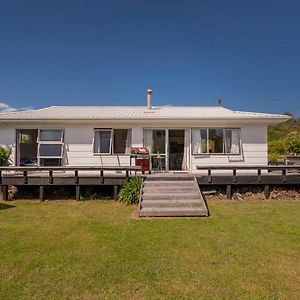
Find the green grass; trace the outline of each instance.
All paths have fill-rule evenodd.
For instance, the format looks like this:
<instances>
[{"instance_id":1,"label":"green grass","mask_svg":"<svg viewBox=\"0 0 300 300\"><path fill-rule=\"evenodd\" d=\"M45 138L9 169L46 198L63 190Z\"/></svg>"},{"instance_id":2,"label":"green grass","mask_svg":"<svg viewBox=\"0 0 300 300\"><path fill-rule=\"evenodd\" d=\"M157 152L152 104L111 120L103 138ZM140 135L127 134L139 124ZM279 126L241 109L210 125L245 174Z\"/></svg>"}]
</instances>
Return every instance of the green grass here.
<instances>
[{"instance_id":1,"label":"green grass","mask_svg":"<svg viewBox=\"0 0 300 300\"><path fill-rule=\"evenodd\" d=\"M92 299L118 298L125 299L199 298L204 299L299 299L300 291L300 202L236 202L222 201L210 203L211 218L137 219L136 214L136 206L127 206L120 203L106 201L66 202L11 202L15 207L5 209L5 203L0 205L0 299L54 299L69 298Z\"/></svg>"}]
</instances>

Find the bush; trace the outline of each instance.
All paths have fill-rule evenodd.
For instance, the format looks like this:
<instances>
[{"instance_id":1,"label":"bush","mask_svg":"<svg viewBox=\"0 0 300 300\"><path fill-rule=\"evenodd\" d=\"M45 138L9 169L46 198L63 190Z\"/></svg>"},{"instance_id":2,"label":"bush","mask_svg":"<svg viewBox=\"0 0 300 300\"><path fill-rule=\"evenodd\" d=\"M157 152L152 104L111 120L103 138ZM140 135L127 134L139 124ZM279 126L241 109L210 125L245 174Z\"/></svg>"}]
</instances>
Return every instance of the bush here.
<instances>
[{"instance_id":1,"label":"bush","mask_svg":"<svg viewBox=\"0 0 300 300\"><path fill-rule=\"evenodd\" d=\"M139 202L140 195L141 189L142 179L139 177L133 177L132 179L123 185L119 193L119 201L122 202L126 203L127 205L132 204L138 204Z\"/></svg>"},{"instance_id":2,"label":"bush","mask_svg":"<svg viewBox=\"0 0 300 300\"><path fill-rule=\"evenodd\" d=\"M4 147L0 146L0 166L9 166L11 162L10 155L11 157L12 151L12 147Z\"/></svg>"}]
</instances>

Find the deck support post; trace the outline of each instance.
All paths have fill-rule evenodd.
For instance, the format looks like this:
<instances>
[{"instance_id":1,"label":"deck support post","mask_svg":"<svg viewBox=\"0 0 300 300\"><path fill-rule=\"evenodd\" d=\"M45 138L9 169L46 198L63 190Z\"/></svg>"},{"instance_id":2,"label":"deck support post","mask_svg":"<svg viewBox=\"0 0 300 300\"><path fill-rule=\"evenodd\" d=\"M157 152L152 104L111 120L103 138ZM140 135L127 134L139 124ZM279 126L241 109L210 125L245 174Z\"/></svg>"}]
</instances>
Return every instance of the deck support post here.
<instances>
[{"instance_id":1,"label":"deck support post","mask_svg":"<svg viewBox=\"0 0 300 300\"><path fill-rule=\"evenodd\" d=\"M232 189L232 187L229 183L226 187L226 195L227 199L231 199Z\"/></svg>"},{"instance_id":2,"label":"deck support post","mask_svg":"<svg viewBox=\"0 0 300 300\"><path fill-rule=\"evenodd\" d=\"M39 186L39 198L42 203L44 200L44 186L40 185L42 186Z\"/></svg>"},{"instance_id":3,"label":"deck support post","mask_svg":"<svg viewBox=\"0 0 300 300\"><path fill-rule=\"evenodd\" d=\"M270 186L269 185L265 185L264 190L264 194L266 199L269 199L270 195Z\"/></svg>"},{"instance_id":4,"label":"deck support post","mask_svg":"<svg viewBox=\"0 0 300 300\"><path fill-rule=\"evenodd\" d=\"M79 201L80 199L80 185L76 185L76 200Z\"/></svg>"},{"instance_id":5,"label":"deck support post","mask_svg":"<svg viewBox=\"0 0 300 300\"><path fill-rule=\"evenodd\" d=\"M1 187L0 200L7 201L8 201L8 186L6 185L4 185L2 186Z\"/></svg>"},{"instance_id":6,"label":"deck support post","mask_svg":"<svg viewBox=\"0 0 300 300\"><path fill-rule=\"evenodd\" d=\"M114 185L114 196L113 194L114 200L116 200L118 199L118 186L116 185Z\"/></svg>"}]
</instances>

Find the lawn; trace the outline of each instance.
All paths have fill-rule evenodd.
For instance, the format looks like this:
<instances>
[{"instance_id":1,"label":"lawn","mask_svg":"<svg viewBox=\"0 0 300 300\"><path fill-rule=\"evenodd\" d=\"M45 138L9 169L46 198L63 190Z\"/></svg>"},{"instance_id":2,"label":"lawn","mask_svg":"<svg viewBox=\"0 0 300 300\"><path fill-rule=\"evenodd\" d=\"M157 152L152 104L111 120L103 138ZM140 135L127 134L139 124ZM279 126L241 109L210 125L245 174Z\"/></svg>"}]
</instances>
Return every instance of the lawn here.
<instances>
[{"instance_id":1,"label":"lawn","mask_svg":"<svg viewBox=\"0 0 300 300\"><path fill-rule=\"evenodd\" d=\"M294 202L265 201L257 202L239 202L221 201L209 203L211 216L207 218L181 218L137 219L136 214L137 207L109 201L89 201L85 202L60 201L43 203L35 202L9 202L14 207L7 207L2 202L0 209L0 299L7 299L54 299L69 298L92 299L118 298L125 299L162 298L241 299L299 299L300 291L300 203Z\"/></svg>"}]
</instances>

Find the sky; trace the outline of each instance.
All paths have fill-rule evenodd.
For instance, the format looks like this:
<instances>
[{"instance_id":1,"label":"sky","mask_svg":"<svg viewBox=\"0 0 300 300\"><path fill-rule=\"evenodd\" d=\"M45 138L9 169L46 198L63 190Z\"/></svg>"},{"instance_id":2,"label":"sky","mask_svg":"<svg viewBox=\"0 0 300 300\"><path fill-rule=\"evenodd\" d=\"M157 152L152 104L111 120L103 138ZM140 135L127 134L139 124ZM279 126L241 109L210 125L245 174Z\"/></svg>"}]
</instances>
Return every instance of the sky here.
<instances>
[{"instance_id":1,"label":"sky","mask_svg":"<svg viewBox=\"0 0 300 300\"><path fill-rule=\"evenodd\" d=\"M0 111L10 111L16 109L39 108L54 105L146 105L146 88L152 88L154 105L212 106L217 104L217 98L221 97L225 107L236 110L278 113L293 112L295 116L300 116L300 1L254 0L250 1L236 0L158 0L48 0L0 0Z\"/></svg>"}]
</instances>

